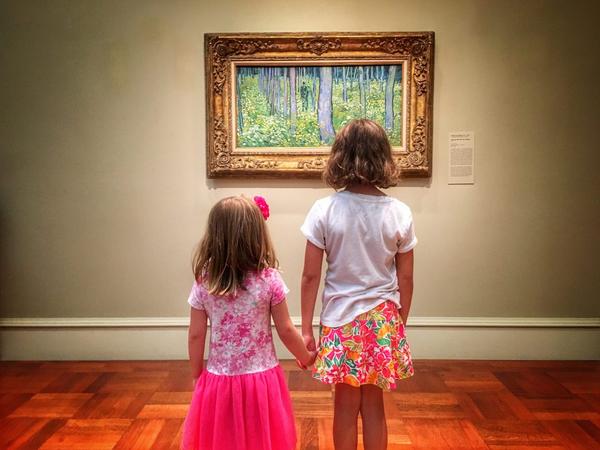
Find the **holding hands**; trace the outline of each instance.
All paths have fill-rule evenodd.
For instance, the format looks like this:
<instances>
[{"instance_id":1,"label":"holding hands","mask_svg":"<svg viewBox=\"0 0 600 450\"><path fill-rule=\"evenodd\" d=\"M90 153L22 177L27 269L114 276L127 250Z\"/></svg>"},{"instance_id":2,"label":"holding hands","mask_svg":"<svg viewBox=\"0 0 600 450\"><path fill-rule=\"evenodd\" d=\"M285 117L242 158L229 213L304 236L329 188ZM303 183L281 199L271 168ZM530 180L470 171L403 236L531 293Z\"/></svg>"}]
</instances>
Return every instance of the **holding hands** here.
<instances>
[{"instance_id":1,"label":"holding hands","mask_svg":"<svg viewBox=\"0 0 600 450\"><path fill-rule=\"evenodd\" d=\"M302 337L307 351L310 357L310 359L306 361L302 361L298 359L296 361L298 365L301 369L306 370L313 365L317 355L316 346L315 340L312 332L310 333L305 333Z\"/></svg>"}]
</instances>

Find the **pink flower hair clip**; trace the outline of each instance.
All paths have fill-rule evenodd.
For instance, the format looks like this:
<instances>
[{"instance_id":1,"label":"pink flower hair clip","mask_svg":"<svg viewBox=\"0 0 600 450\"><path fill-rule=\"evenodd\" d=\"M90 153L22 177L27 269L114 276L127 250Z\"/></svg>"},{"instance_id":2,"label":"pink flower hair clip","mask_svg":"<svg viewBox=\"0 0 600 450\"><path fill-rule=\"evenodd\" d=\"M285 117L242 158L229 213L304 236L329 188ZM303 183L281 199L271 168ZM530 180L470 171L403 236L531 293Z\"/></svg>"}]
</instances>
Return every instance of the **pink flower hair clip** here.
<instances>
[{"instance_id":1,"label":"pink flower hair clip","mask_svg":"<svg viewBox=\"0 0 600 450\"><path fill-rule=\"evenodd\" d=\"M267 220L270 214L269 207L264 197L260 196L254 196L253 199L256 204L259 208L265 220Z\"/></svg>"}]
</instances>

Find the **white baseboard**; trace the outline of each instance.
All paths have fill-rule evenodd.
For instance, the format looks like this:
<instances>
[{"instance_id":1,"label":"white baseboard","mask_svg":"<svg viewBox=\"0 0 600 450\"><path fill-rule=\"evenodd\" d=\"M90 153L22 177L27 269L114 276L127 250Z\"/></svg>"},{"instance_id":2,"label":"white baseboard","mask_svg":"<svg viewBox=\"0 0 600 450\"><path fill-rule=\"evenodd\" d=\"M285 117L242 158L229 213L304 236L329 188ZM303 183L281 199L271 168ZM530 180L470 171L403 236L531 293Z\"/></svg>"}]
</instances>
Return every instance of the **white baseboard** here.
<instances>
[{"instance_id":1,"label":"white baseboard","mask_svg":"<svg viewBox=\"0 0 600 450\"><path fill-rule=\"evenodd\" d=\"M412 317L407 331L414 359L543 359L600 360L600 318L556 318ZM185 317L158 317L154 318L134 317L130 318L8 318L0 319L0 360L88 360L121 359L187 359L187 327L189 319ZM276 338L276 345L279 357L286 360L292 356ZM299 325L300 317L293 317L294 324ZM315 336L319 332L315 322Z\"/></svg>"},{"instance_id":2,"label":"white baseboard","mask_svg":"<svg viewBox=\"0 0 600 450\"><path fill-rule=\"evenodd\" d=\"M78 328L82 327L101 328L107 327L112 328L187 327L189 323L189 317L76 317L62 318L0 318L0 328L22 328L26 327L39 328ZM559 318L545 317L541 318L503 317L410 317L410 327L505 327L552 328L600 328L600 318L575 318L567 317ZM298 316L291 316L292 322L299 327L302 319ZM319 326L319 320L317 316L313 320L313 326Z\"/></svg>"}]
</instances>

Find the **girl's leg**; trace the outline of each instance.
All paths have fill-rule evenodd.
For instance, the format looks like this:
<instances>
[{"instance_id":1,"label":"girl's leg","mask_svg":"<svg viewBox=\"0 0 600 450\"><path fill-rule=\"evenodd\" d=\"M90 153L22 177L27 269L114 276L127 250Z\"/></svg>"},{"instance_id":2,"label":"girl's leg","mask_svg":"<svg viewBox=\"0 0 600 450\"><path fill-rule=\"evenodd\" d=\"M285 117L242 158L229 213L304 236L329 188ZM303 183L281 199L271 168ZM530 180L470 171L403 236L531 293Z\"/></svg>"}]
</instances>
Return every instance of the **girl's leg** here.
<instances>
[{"instance_id":1,"label":"girl's leg","mask_svg":"<svg viewBox=\"0 0 600 450\"><path fill-rule=\"evenodd\" d=\"M361 402L361 389L347 384L335 384L335 399L334 414L333 433L335 450L356 450L357 446L357 420Z\"/></svg>"},{"instance_id":2,"label":"girl's leg","mask_svg":"<svg viewBox=\"0 0 600 450\"><path fill-rule=\"evenodd\" d=\"M383 399L383 393L382 389L374 385L363 385L360 387L361 393L360 411L363 427L363 441L365 450L386 450L387 446L387 429Z\"/></svg>"}]
</instances>

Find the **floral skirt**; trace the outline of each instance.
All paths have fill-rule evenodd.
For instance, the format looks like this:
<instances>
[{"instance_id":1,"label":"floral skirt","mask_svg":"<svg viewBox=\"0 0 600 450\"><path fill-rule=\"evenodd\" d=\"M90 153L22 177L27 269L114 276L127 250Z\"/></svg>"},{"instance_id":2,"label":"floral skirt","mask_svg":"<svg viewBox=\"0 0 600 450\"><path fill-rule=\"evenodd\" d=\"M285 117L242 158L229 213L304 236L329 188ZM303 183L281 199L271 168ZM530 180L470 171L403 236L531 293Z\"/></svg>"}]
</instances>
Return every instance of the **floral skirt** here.
<instances>
[{"instance_id":1,"label":"floral skirt","mask_svg":"<svg viewBox=\"0 0 600 450\"><path fill-rule=\"evenodd\" d=\"M396 388L395 380L407 378L414 374L410 350L405 335L405 330L396 305L389 300L358 316L350 323L337 327L329 327L321 324L319 348L313 371L313 378L328 384L345 383L356 387L366 384L373 384L385 390Z\"/></svg>"}]
</instances>

